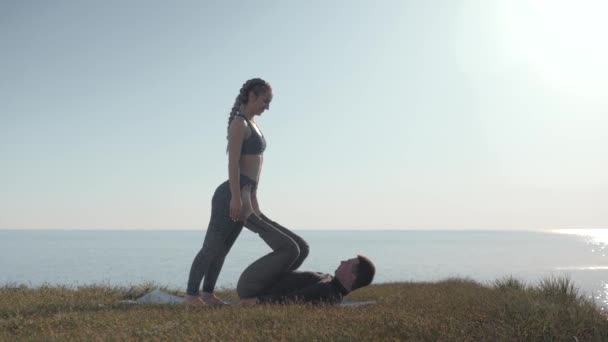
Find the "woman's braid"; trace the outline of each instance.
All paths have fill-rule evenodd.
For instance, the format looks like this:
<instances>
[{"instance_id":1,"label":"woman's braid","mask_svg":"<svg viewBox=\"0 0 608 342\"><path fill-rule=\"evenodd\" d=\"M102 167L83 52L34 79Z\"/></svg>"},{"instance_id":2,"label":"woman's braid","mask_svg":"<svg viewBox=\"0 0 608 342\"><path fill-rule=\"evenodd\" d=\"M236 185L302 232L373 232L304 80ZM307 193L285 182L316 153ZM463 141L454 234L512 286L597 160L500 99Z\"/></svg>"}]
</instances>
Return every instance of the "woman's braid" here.
<instances>
[{"instance_id":1,"label":"woman's braid","mask_svg":"<svg viewBox=\"0 0 608 342\"><path fill-rule=\"evenodd\" d=\"M252 91L258 96L262 94L262 93L271 89L269 84L261 78L253 78L245 82L241 88L235 100L235 102L229 114L228 123L228 132L231 123L235 116L242 108L248 101L249 92ZM227 137L228 140L228 134Z\"/></svg>"}]
</instances>

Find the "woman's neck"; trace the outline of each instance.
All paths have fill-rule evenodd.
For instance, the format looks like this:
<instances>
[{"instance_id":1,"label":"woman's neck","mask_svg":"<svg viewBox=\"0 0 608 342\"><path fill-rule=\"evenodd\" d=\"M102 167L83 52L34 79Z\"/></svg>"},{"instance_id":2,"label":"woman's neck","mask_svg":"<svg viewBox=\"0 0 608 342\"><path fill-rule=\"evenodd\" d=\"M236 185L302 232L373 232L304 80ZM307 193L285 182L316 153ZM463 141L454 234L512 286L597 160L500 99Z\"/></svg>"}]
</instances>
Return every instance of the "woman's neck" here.
<instances>
[{"instance_id":1,"label":"woman's neck","mask_svg":"<svg viewBox=\"0 0 608 342\"><path fill-rule=\"evenodd\" d=\"M240 111L240 115L241 114L247 117L247 119L252 120L254 116L255 115L251 113L251 111L246 108L244 108L244 109Z\"/></svg>"}]
</instances>

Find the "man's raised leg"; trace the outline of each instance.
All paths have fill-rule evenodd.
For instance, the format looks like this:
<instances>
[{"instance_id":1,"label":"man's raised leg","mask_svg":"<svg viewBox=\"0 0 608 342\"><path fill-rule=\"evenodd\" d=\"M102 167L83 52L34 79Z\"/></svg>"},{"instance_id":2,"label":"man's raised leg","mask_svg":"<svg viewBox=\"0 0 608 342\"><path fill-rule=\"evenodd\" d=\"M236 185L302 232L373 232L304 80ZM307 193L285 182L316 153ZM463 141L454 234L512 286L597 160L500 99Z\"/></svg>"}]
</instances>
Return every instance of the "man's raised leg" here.
<instances>
[{"instance_id":1,"label":"man's raised leg","mask_svg":"<svg viewBox=\"0 0 608 342\"><path fill-rule=\"evenodd\" d=\"M277 228L282 232L290 237L297 243L300 250L299 256L290 267L290 270L295 270L299 268L309 254L309 246L307 242L302 238L287 228L272 220L265 215L261 214L260 218L265 221L271 224Z\"/></svg>"},{"instance_id":2,"label":"man's raised leg","mask_svg":"<svg viewBox=\"0 0 608 342\"><path fill-rule=\"evenodd\" d=\"M237 287L237 292L240 298L250 298L256 296L270 286L278 279L280 275L290 270L290 268L299 257L300 251L298 244L289 236L276 227L263 220L253 213L245 220L245 227L256 233L265 241L272 251L254 262L245 269L238 280Z\"/></svg>"}]
</instances>

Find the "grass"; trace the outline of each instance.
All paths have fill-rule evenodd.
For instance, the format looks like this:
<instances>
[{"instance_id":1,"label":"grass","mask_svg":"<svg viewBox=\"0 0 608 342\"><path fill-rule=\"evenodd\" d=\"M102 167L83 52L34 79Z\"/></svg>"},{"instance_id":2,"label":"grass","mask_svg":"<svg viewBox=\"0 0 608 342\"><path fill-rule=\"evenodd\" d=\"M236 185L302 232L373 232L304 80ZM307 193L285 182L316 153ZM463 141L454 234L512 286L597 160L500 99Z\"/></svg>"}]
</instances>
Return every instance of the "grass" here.
<instances>
[{"instance_id":1,"label":"grass","mask_svg":"<svg viewBox=\"0 0 608 342\"><path fill-rule=\"evenodd\" d=\"M6 286L0 289L0 340L200 340L210 341L241 340L261 341L274 340L337 340L341 341L364 340L459 341L608 341L608 315L589 299L579 294L571 281L566 278L547 278L535 286L527 285L513 278L506 278L484 285L468 279L453 278L433 283L389 283L373 285L355 292L347 298L355 300L376 300L378 304L352 308L342 307L299 305L272 306L264 305L250 307L228 306L217 308L191 308L180 305L138 305L120 304L121 300L137 298L158 286L149 283L134 287L89 286L74 288L45 286L34 288L23 286ZM222 297L235 299L236 295L232 289L218 292ZM160 288L171 293L184 294L167 288Z\"/></svg>"}]
</instances>

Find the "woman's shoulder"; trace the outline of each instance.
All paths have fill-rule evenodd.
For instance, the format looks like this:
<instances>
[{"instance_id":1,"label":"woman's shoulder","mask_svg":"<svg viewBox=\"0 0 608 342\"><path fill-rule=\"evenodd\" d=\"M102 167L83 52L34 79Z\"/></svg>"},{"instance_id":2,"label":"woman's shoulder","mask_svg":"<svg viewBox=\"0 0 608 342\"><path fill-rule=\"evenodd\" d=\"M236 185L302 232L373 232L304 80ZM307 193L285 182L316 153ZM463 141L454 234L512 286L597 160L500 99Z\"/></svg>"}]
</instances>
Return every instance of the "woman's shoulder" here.
<instances>
[{"instance_id":1,"label":"woman's shoulder","mask_svg":"<svg viewBox=\"0 0 608 342\"><path fill-rule=\"evenodd\" d=\"M240 115L235 115L232 120L231 122L231 126L234 122L235 123L240 126L245 126L247 125L247 121L246 118Z\"/></svg>"},{"instance_id":2,"label":"woman's shoulder","mask_svg":"<svg viewBox=\"0 0 608 342\"><path fill-rule=\"evenodd\" d=\"M239 116L235 116L231 122L229 128L229 132L233 132L233 134L247 138L251 133L250 134L250 129L248 126L248 122L243 118Z\"/></svg>"}]
</instances>

